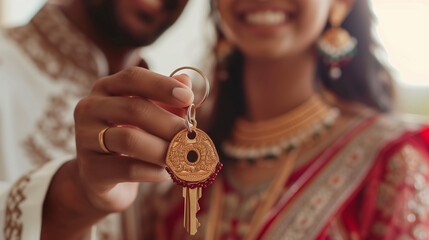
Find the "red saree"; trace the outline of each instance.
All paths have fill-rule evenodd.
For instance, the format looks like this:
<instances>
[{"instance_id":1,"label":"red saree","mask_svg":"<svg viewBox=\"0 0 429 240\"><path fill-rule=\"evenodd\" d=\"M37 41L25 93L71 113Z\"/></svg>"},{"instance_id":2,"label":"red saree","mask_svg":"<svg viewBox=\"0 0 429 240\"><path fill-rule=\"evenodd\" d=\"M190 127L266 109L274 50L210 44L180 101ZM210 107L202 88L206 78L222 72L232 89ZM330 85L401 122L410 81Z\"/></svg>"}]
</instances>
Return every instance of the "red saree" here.
<instances>
[{"instance_id":1,"label":"red saree","mask_svg":"<svg viewBox=\"0 0 429 240\"><path fill-rule=\"evenodd\" d=\"M429 239L429 167L429 128L411 127L385 116L372 116L357 120L353 127L332 144L323 148L303 165L296 169L285 185L284 191L276 204L260 226L251 226L257 228L256 239L316 239L320 240L359 239ZM161 210L156 213L157 219L151 239L204 239L207 225L207 208L210 204L210 195L205 191L198 218L202 224L196 236L190 238L183 228L183 204L178 187L157 203ZM237 219L231 218L227 221L223 218L224 223L218 230L220 239L243 239L246 231ZM227 196L234 189L225 181L224 191ZM222 216L227 216L228 212L225 207Z\"/></svg>"}]
</instances>

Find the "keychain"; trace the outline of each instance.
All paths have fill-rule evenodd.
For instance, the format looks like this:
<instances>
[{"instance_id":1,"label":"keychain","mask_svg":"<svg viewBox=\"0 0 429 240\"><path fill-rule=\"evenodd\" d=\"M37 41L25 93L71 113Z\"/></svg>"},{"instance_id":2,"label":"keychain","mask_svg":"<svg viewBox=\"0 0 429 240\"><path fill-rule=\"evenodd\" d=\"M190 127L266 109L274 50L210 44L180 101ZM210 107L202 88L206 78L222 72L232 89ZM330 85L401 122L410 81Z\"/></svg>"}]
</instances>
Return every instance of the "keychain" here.
<instances>
[{"instance_id":1,"label":"keychain","mask_svg":"<svg viewBox=\"0 0 429 240\"><path fill-rule=\"evenodd\" d=\"M166 169L174 182L183 187L184 207L184 226L188 233L192 235L196 234L197 230L200 225L196 217L199 207L198 201L202 196L202 188L208 187L215 179L223 165L219 162L219 158L217 152L213 143L209 136L203 131L197 128L196 113L196 109L207 99L210 89L209 81L201 71L192 67L183 67L174 71L170 76L171 78L178 72L186 69L195 71L205 79L206 89L205 94L200 102L196 104L191 104L187 109L185 118L186 128L176 134L169 146L166 158Z\"/></svg>"}]
</instances>

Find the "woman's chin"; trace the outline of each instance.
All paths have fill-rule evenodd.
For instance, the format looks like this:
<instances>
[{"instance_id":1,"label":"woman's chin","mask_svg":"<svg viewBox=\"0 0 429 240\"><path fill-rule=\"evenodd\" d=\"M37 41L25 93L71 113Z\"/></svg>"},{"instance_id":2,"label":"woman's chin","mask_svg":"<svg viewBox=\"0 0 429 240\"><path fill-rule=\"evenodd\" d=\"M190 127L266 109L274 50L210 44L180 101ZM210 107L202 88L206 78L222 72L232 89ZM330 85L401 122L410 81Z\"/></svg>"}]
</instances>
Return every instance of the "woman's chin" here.
<instances>
[{"instance_id":1,"label":"woman's chin","mask_svg":"<svg viewBox=\"0 0 429 240\"><path fill-rule=\"evenodd\" d=\"M280 52L278 48L255 48L251 49L241 49L241 51L245 58L253 59L268 60L277 60L283 58L287 58L288 56L292 57L294 54L292 50L290 51L281 51Z\"/></svg>"}]
</instances>

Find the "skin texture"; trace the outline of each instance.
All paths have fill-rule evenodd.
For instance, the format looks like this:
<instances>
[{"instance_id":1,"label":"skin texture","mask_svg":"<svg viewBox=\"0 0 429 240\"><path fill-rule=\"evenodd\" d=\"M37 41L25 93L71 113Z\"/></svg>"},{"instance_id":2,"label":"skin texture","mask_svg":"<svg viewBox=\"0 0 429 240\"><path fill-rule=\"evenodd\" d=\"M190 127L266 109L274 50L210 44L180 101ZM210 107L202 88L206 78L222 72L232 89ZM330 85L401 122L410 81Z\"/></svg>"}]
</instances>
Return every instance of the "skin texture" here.
<instances>
[{"instance_id":1,"label":"skin texture","mask_svg":"<svg viewBox=\"0 0 429 240\"><path fill-rule=\"evenodd\" d=\"M350 10L354 0L329 0L325 1L311 0L296 1L292 0L269 0L263 1L253 0L249 1L241 0L217 0L219 24L228 41L235 45L244 56L244 90L246 105L246 116L252 120L259 120L271 118L286 112L295 107L310 97L314 92L313 85L316 67L316 60L314 50L314 44L322 33L323 29L327 22L330 11L336 4L345 4ZM290 20L276 26L255 26L244 21L244 14L253 11L266 10L279 9L289 13Z\"/></svg>"},{"instance_id":2,"label":"skin texture","mask_svg":"<svg viewBox=\"0 0 429 240\"><path fill-rule=\"evenodd\" d=\"M245 102L245 117L249 120L254 121L270 119L286 113L299 105L315 94L314 80L317 64L314 47L315 43L321 35L330 15L331 10L339 4L344 4L349 11L353 5L353 0L264 0L217 0L217 7L218 23L227 40L237 47L244 57L243 70L243 87ZM247 23L244 19L244 14L252 11L269 10L280 9L289 13L290 19L284 23L273 26L257 26ZM258 165L246 166L235 165L233 171L237 178L244 184L254 184L269 180L278 171L276 167L262 171ZM342 115L337 122L343 124L348 120Z\"/></svg>"},{"instance_id":3,"label":"skin texture","mask_svg":"<svg viewBox=\"0 0 429 240\"><path fill-rule=\"evenodd\" d=\"M138 51L140 47L148 45L158 38L167 28L175 22L186 5L188 0L164 0L162 8L156 9L149 9L141 5L142 0L71 0L69 3L60 5L60 7L69 20L77 27L102 50L108 60L109 66L110 74L116 73L128 67L137 65L140 59Z\"/></svg>"},{"instance_id":4,"label":"skin texture","mask_svg":"<svg viewBox=\"0 0 429 240\"><path fill-rule=\"evenodd\" d=\"M232 0L218 0L218 12L220 15L220 26L229 41L237 46L246 56L256 58L277 58L294 57L301 54L305 51L312 47L316 39L320 36L328 18L329 11L332 5L335 0L327 0L323 1L315 0L290 1L280 0L256 1ZM244 21L243 16L245 13L258 10L269 10L272 9L278 9L287 12L290 17L290 21L280 25L274 26L265 26L259 27L250 25Z\"/></svg>"},{"instance_id":5,"label":"skin texture","mask_svg":"<svg viewBox=\"0 0 429 240\"><path fill-rule=\"evenodd\" d=\"M134 201L138 190L138 182L156 182L168 180L169 176L165 171L165 157L169 142L177 132L185 128L183 118L178 116L184 113L184 107L189 106L193 100L193 95L190 89L190 78L185 75L179 75L172 78L157 74L143 68L133 67L97 81L91 94L79 102L75 110L76 139L77 147L77 159L66 163L57 173L52 181L44 206L42 233L42 239L79 239L91 226L109 213L122 211L128 208ZM104 137L106 146L110 151L123 154L107 154L100 148L97 136L100 131L113 123L122 124L122 127L113 127L106 131ZM183 89L182 99L177 99L173 94L174 90ZM175 114L159 106L159 102L164 104L175 110Z\"/></svg>"},{"instance_id":6,"label":"skin texture","mask_svg":"<svg viewBox=\"0 0 429 240\"><path fill-rule=\"evenodd\" d=\"M134 200L137 192L137 182L155 182L169 179L163 168L165 164L164 159L169 142L178 131L184 128L184 121L180 116L193 99L193 95L189 88L190 83L188 76L165 77L140 68L128 68L118 73L98 80L89 96L78 103L75 112L77 159L64 165L55 176L51 184L45 203L42 234L42 239L77 239L92 225L109 213L121 211L129 207ZM351 7L352 0L267 0L263 1L251 0L218 0L221 23L227 37L232 42L241 50L244 56L244 77L243 81L246 105L245 116L252 120L268 119L287 112L309 98L314 92L313 84L316 61L314 57L313 46L326 23L330 8L337 3L346 3ZM96 26L85 13L85 4L76 1L63 10L74 22L87 20L87 24L78 24L100 47L108 57L111 71L120 70L132 62L132 52L136 50L133 46L116 45L93 30ZM294 13L291 21L284 25L271 29L250 28L240 21L240 11L247 11L248 8L261 9L268 6L274 8L286 8ZM257 168L243 169L235 168L237 177L250 183L260 181L274 174L275 168L271 171L261 171ZM119 17L118 25L126 25L127 32L136 33L147 24L142 19L132 15ZM105 144L110 151L127 155L104 153L98 145L98 132L112 124L120 124L126 126L110 128L105 134ZM123 1L123 7L118 7L118 13L131 9L135 1ZM180 89L182 100L177 99L175 89ZM136 39L145 34L136 34Z\"/></svg>"},{"instance_id":7,"label":"skin texture","mask_svg":"<svg viewBox=\"0 0 429 240\"><path fill-rule=\"evenodd\" d=\"M90 0L83 1L90 18L96 27L97 31L101 34L108 40L117 45L137 47L147 45L153 42L170 26L176 21L186 4L188 0L165 0L163 6L156 8L149 8L142 5L142 1L138 0L125 0L121 1L113 0L104 0L102 1Z\"/></svg>"},{"instance_id":8,"label":"skin texture","mask_svg":"<svg viewBox=\"0 0 429 240\"><path fill-rule=\"evenodd\" d=\"M143 68L126 66L137 65L139 44L144 45L153 41L170 25L174 22L184 8L187 0L165 0L163 7L148 17L137 17L144 13L138 6L140 0L110 0L92 1L76 0L60 7L69 20L73 23L104 52L108 61L111 73L117 73L100 79L96 81L90 95L80 101L75 110L75 118L77 158L64 164L55 175L51 183L44 203L41 239L80 239L92 225L110 213L122 211L129 207L135 199L139 182L157 182L169 179L164 169L165 165L164 158L169 142L177 132L185 127L183 118L184 108L193 102L190 78L185 75L179 75L172 78L157 74ZM97 28L97 23L89 16L89 12L97 9L88 10L88 6L103 9L103 3L114 3L113 13L115 22L112 26L113 31L127 32L126 41L116 42L104 35L102 29ZM123 127L113 127L106 131L104 136L105 144L110 151L122 154L105 154L98 144L98 132L111 125L120 125Z\"/></svg>"},{"instance_id":9,"label":"skin texture","mask_svg":"<svg viewBox=\"0 0 429 240\"><path fill-rule=\"evenodd\" d=\"M246 115L250 120L261 120L270 118L280 115L297 106L311 96L314 92L313 81L316 64L313 47L316 40L321 34L326 23L333 0L323 1L314 0L294 1L272 0L264 1L218 0L218 13L220 17L220 26L227 39L236 46L244 54L244 92L247 104ZM255 26L244 21L244 15L249 12L260 10L270 10L279 9L288 13L290 20L276 26Z\"/></svg>"},{"instance_id":10,"label":"skin texture","mask_svg":"<svg viewBox=\"0 0 429 240\"><path fill-rule=\"evenodd\" d=\"M76 108L75 113L78 160L80 168L80 175L90 196L90 200L100 209L107 211L121 211L125 209L133 202L137 189L137 182L157 182L169 179L164 169L165 165L165 155L170 141L177 132L185 128L184 122L182 118L162 108L152 101L158 101L173 107L182 108L191 104L192 100L192 93L186 84L190 84L189 77L182 75L171 78L156 74L142 68L131 68L115 75L99 80L90 96L80 101ZM113 123L127 125L123 127L113 127L105 132L105 145L110 151L127 155L112 154L106 155L100 148L98 140L92 137L97 136L99 131ZM188 92L186 101L181 101L175 98L172 94L175 88L183 89ZM131 95L137 97L119 97L117 96ZM147 81L140 81L146 77Z\"/></svg>"}]
</instances>

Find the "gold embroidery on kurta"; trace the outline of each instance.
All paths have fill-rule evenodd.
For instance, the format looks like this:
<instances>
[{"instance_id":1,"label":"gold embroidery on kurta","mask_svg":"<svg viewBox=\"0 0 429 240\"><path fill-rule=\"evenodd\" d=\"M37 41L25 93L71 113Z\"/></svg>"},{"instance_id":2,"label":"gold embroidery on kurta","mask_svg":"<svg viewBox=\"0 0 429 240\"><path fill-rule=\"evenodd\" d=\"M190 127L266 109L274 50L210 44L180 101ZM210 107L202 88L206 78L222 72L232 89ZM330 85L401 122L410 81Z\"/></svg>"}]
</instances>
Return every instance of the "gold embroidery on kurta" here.
<instances>
[{"instance_id":1,"label":"gold embroidery on kurta","mask_svg":"<svg viewBox=\"0 0 429 240\"><path fill-rule=\"evenodd\" d=\"M21 218L23 213L22 212L21 205L26 199L24 192L25 188L26 188L30 181L30 174L24 176L18 181L15 184L10 191L7 200L6 206L5 221L4 232L4 236L6 240L18 240L22 239L23 225Z\"/></svg>"},{"instance_id":2,"label":"gold embroidery on kurta","mask_svg":"<svg viewBox=\"0 0 429 240\"><path fill-rule=\"evenodd\" d=\"M52 149L59 150L67 155L74 152L74 130L74 126L72 113L74 108L73 104L88 94L95 80L101 75L106 75L107 65L103 62L104 58L99 50L80 33L75 27L70 24L57 8L47 5L25 26L7 30L8 36L15 41L40 71L48 76L61 90L49 98L46 110L35 126L33 131L22 143L29 157L37 165L47 162L53 157L50 153Z\"/></svg>"}]
</instances>

